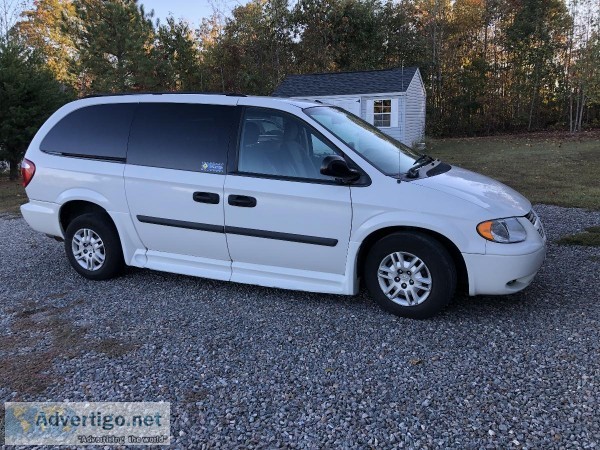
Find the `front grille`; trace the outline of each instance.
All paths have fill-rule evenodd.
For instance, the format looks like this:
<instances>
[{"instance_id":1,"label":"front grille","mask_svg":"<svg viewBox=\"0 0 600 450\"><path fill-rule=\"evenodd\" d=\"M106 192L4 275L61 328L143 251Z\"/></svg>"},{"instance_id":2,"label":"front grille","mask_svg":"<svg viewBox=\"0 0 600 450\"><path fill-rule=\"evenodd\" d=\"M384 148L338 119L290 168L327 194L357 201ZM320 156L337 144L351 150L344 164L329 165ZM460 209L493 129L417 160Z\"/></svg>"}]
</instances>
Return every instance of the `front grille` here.
<instances>
[{"instance_id":1,"label":"front grille","mask_svg":"<svg viewBox=\"0 0 600 450\"><path fill-rule=\"evenodd\" d=\"M539 218L533 209L526 215L525 214L525 218L531 222L534 227L538 232L543 239L545 240L546 237L545 234L543 227Z\"/></svg>"}]
</instances>

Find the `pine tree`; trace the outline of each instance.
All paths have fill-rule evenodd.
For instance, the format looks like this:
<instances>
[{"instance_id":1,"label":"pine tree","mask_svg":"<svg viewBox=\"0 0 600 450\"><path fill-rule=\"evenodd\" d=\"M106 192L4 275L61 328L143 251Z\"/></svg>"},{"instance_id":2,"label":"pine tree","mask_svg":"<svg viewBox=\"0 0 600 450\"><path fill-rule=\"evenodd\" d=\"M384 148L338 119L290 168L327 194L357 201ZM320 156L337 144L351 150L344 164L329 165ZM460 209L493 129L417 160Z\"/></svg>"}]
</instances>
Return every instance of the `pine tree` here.
<instances>
[{"instance_id":1,"label":"pine tree","mask_svg":"<svg viewBox=\"0 0 600 450\"><path fill-rule=\"evenodd\" d=\"M18 166L31 140L38 129L49 116L59 107L70 99L70 95L66 93L64 88L54 77L50 70L45 66L42 58L16 39L7 40L3 39L0 43L0 160L5 160L9 162L11 181L18 178Z\"/></svg>"},{"instance_id":2,"label":"pine tree","mask_svg":"<svg viewBox=\"0 0 600 450\"><path fill-rule=\"evenodd\" d=\"M67 31L73 38L79 57L75 62L75 69L79 76L79 93L83 94L89 91L100 92L144 91L154 86L154 70L150 54L154 37L154 29L151 18L135 0L74 0L75 18L68 24Z\"/></svg>"},{"instance_id":3,"label":"pine tree","mask_svg":"<svg viewBox=\"0 0 600 450\"><path fill-rule=\"evenodd\" d=\"M153 50L153 59L158 83L164 89L168 90L191 91L201 89L200 70L200 51L192 29L186 21L176 21L172 16L167 18L165 25L159 25L157 31L156 44Z\"/></svg>"}]
</instances>

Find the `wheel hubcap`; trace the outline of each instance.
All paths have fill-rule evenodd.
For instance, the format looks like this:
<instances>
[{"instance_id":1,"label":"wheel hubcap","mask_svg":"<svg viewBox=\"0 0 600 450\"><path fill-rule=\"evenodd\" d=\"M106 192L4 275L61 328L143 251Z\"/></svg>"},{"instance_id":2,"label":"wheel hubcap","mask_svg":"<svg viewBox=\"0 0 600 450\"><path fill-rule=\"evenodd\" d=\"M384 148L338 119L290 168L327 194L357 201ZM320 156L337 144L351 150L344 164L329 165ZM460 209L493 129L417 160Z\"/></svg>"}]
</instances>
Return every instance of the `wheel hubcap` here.
<instances>
[{"instance_id":1,"label":"wheel hubcap","mask_svg":"<svg viewBox=\"0 0 600 450\"><path fill-rule=\"evenodd\" d=\"M97 233L90 229L85 228L77 231L74 235L72 241L72 249L73 255L78 264L83 268L90 271L95 271L100 269L104 263L106 255L103 241Z\"/></svg>"},{"instance_id":2,"label":"wheel hubcap","mask_svg":"<svg viewBox=\"0 0 600 450\"><path fill-rule=\"evenodd\" d=\"M419 258L411 253L403 252L394 252L384 258L379 265L378 274L378 278L379 284L383 292L389 299L398 304L404 306L412 306L419 305L427 299L431 291L432 283L431 273L425 263Z\"/></svg>"}]
</instances>

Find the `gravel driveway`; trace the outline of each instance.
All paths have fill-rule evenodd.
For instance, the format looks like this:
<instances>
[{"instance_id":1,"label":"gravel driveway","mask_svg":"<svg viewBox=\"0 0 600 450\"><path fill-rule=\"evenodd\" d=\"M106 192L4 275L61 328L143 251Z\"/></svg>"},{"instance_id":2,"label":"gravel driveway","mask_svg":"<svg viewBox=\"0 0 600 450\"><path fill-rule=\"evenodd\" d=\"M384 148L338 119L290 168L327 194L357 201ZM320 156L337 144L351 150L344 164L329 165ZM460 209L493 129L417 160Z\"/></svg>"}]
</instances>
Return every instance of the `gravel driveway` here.
<instances>
[{"instance_id":1,"label":"gravel driveway","mask_svg":"<svg viewBox=\"0 0 600 450\"><path fill-rule=\"evenodd\" d=\"M452 447L457 448L591 448L600 446L600 248L562 247L550 242L547 260L533 285L521 293L506 297L459 298L444 313L429 321L401 319L381 311L364 292L355 297L312 294L256 287L134 269L114 281L94 282L81 278L69 267L61 244L31 231L22 219L0 219L0 401L170 401L172 405L172 442L174 448L247 448L251 447L328 448ZM600 222L600 213L540 205L537 209L551 241Z\"/></svg>"}]
</instances>

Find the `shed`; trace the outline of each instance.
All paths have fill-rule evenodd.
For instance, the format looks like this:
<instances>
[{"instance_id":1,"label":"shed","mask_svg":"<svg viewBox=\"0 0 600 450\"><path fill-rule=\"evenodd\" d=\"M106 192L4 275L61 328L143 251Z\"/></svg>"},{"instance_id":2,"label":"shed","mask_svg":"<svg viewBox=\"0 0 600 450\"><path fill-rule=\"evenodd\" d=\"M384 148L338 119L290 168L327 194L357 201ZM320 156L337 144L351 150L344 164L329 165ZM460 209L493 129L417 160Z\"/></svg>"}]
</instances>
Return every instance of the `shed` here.
<instances>
[{"instance_id":1,"label":"shed","mask_svg":"<svg viewBox=\"0 0 600 450\"><path fill-rule=\"evenodd\" d=\"M425 109L426 93L419 69L415 66L382 70L308 74L287 76L272 94L272 96L318 101L340 107L358 116L376 126L389 135L409 146L423 139L425 126Z\"/></svg>"}]
</instances>

